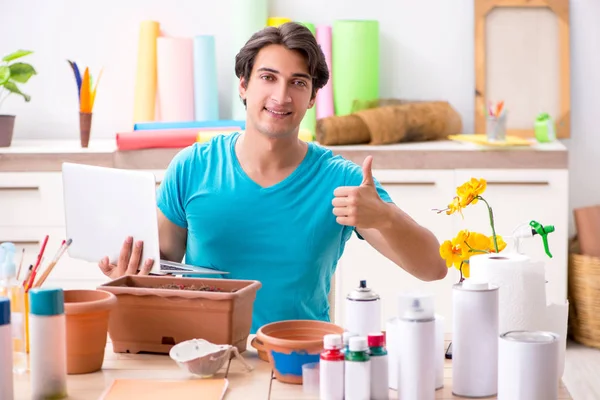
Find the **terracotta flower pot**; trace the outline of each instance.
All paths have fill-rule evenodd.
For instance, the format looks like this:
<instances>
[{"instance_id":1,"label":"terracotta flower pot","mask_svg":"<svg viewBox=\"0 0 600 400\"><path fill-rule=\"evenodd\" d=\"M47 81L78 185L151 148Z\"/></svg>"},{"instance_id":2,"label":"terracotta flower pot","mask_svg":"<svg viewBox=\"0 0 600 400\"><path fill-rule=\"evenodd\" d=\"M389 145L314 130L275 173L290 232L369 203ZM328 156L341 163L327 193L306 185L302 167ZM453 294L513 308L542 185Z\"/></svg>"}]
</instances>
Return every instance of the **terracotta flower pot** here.
<instances>
[{"instance_id":1,"label":"terracotta flower pot","mask_svg":"<svg viewBox=\"0 0 600 400\"><path fill-rule=\"evenodd\" d=\"M64 294L66 321L67 374L82 374L94 372L101 369L103 362L108 332L109 317L111 310L117 305L117 299L115 295L109 292L98 290L65 290Z\"/></svg>"},{"instance_id":2,"label":"terracotta flower pot","mask_svg":"<svg viewBox=\"0 0 600 400\"><path fill-rule=\"evenodd\" d=\"M13 136L15 117L14 115L0 115L0 147L8 147L11 145Z\"/></svg>"},{"instance_id":3,"label":"terracotta flower pot","mask_svg":"<svg viewBox=\"0 0 600 400\"><path fill-rule=\"evenodd\" d=\"M276 379L285 383L302 384L302 365L319 361L319 356L323 349L323 337L327 334L343 334L344 328L328 322L309 320L290 320L288 321L276 322L262 326L257 332L256 337L261 343L267 354Z\"/></svg>"}]
</instances>

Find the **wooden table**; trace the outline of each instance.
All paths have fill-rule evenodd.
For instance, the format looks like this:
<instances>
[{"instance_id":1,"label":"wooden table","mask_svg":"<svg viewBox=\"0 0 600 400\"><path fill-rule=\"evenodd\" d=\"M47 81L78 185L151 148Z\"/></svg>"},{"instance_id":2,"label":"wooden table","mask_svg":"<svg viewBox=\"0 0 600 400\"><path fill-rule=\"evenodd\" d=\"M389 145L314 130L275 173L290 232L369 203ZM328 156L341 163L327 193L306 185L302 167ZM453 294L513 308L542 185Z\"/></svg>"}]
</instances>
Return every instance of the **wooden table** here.
<instances>
[{"instance_id":1,"label":"wooden table","mask_svg":"<svg viewBox=\"0 0 600 400\"><path fill-rule=\"evenodd\" d=\"M166 355L132 354L113 353L112 346L109 341L106 348L105 359L102 370L95 373L80 375L69 375L67 383L68 399L86 400L90 399L97 400L115 378L140 379L190 379L190 375L182 370ZM304 393L301 385L284 384L272 378L271 369L269 364L259 359L256 350L250 346L251 335L248 344L248 350L241 355L254 369L249 373L240 361L234 358L230 363L225 365L215 377L218 378L227 377L229 384L225 400L278 399L298 400L307 399L318 399L318 394ZM436 399L459 399L452 395L452 367L451 360L445 360L445 372L444 387L436 391ZM29 374L15 377L15 400L30 400ZM559 400L572 399L565 386L561 383L559 393ZM397 392L390 389L390 399L397 399Z\"/></svg>"}]
</instances>

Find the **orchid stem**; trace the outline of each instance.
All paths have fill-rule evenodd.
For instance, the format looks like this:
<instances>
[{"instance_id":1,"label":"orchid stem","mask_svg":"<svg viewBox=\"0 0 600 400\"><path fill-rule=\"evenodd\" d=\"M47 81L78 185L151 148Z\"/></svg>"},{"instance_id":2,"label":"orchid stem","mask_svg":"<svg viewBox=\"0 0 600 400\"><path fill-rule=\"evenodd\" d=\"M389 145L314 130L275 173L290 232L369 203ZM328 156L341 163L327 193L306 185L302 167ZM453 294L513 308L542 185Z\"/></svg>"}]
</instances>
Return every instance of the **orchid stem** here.
<instances>
[{"instance_id":1,"label":"orchid stem","mask_svg":"<svg viewBox=\"0 0 600 400\"><path fill-rule=\"evenodd\" d=\"M495 252L498 253L497 237L496 236L494 221L493 212L491 207L487 201L482 197L481 196L477 196L479 200L483 201L486 205L488 209L489 219L490 217L490 222L492 230L492 235L494 244Z\"/></svg>"}]
</instances>

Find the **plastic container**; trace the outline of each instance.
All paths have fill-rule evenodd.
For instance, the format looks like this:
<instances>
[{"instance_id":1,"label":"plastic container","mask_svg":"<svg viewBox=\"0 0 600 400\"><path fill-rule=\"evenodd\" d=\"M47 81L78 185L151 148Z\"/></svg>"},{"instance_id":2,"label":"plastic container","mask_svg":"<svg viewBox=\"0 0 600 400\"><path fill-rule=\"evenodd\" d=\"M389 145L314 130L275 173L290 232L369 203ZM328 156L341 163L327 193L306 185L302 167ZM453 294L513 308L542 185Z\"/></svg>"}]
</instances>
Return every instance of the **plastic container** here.
<instances>
[{"instance_id":1,"label":"plastic container","mask_svg":"<svg viewBox=\"0 0 600 400\"><path fill-rule=\"evenodd\" d=\"M10 300L5 297L0 297L0 399L12 400L14 396L13 369L12 371L13 360L11 326L11 309Z\"/></svg>"},{"instance_id":2,"label":"plastic container","mask_svg":"<svg viewBox=\"0 0 600 400\"><path fill-rule=\"evenodd\" d=\"M319 361L323 346L323 339L326 334L342 334L344 328L328 322L313 320L292 320L269 323L263 326L256 333L257 338L262 342L275 377L279 381L284 383L303 384L302 371L302 365Z\"/></svg>"},{"instance_id":3,"label":"plastic container","mask_svg":"<svg viewBox=\"0 0 600 400\"><path fill-rule=\"evenodd\" d=\"M336 334L329 334L324 336L324 350L320 356L320 383L319 391L321 400L344 400L344 365L345 357L341 350L343 346L342 337Z\"/></svg>"},{"instance_id":4,"label":"plastic container","mask_svg":"<svg viewBox=\"0 0 600 400\"><path fill-rule=\"evenodd\" d=\"M345 355L345 373L344 384L345 400L370 400L371 396L370 392L371 388L370 384L371 378L371 362L368 350L369 349L366 337L358 336L350 338L349 346L349 350Z\"/></svg>"},{"instance_id":5,"label":"plastic container","mask_svg":"<svg viewBox=\"0 0 600 400\"><path fill-rule=\"evenodd\" d=\"M321 367L319 362L313 362L313 363L302 364L302 377L303 393L311 395L319 395L320 377L320 367Z\"/></svg>"},{"instance_id":6,"label":"plastic container","mask_svg":"<svg viewBox=\"0 0 600 400\"><path fill-rule=\"evenodd\" d=\"M179 343L171 348L169 355L175 361L179 367L193 375L205 378L211 377L219 371L230 358L232 352L242 363L249 372L253 369L243 358L239 353L236 347L229 345L217 345L209 342L203 339L195 339Z\"/></svg>"},{"instance_id":7,"label":"plastic container","mask_svg":"<svg viewBox=\"0 0 600 400\"><path fill-rule=\"evenodd\" d=\"M150 352L168 354L173 346L186 340L203 339L216 344L229 344L237 347L239 352L245 352L252 322L252 312L257 290L262 286L259 281L204 278L180 278L169 276L133 276L120 277L97 288L117 295L117 306L111 313L108 330L115 353L129 353ZM217 288L222 291L192 290L204 287Z\"/></svg>"},{"instance_id":8,"label":"plastic container","mask_svg":"<svg viewBox=\"0 0 600 400\"><path fill-rule=\"evenodd\" d=\"M30 312L29 322L30 332L30 367L31 399L59 399L67 397L66 338L66 324L64 312L64 295L62 289L52 289L37 288L29 290Z\"/></svg>"}]
</instances>

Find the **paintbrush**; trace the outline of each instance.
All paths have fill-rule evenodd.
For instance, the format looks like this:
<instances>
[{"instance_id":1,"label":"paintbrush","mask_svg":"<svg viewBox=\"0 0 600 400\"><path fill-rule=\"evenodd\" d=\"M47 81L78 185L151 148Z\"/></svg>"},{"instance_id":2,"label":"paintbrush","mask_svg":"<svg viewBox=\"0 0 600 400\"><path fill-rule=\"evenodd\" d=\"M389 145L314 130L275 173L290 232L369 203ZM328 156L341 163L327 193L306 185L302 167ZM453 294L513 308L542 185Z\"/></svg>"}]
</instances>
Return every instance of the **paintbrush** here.
<instances>
[{"instance_id":1,"label":"paintbrush","mask_svg":"<svg viewBox=\"0 0 600 400\"><path fill-rule=\"evenodd\" d=\"M56 254L42 274L34 285L34 287L41 287L41 286L47 278L53 269L72 242L72 239L68 239L65 243L64 241Z\"/></svg>"}]
</instances>

